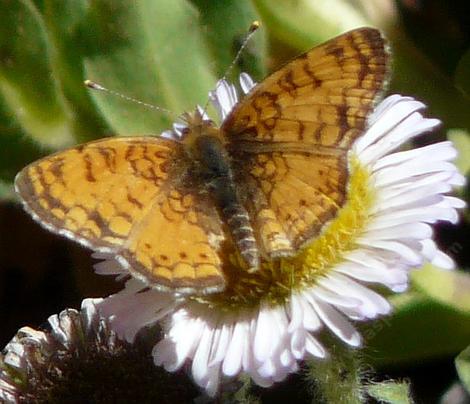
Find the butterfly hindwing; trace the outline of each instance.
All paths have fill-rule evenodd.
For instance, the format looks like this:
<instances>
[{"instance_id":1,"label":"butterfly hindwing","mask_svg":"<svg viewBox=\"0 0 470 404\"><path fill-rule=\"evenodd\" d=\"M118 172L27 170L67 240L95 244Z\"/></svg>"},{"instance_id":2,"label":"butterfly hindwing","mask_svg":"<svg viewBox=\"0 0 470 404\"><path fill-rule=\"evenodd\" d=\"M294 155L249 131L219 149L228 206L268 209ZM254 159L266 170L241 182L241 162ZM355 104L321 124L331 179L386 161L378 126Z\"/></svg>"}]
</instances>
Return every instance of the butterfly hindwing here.
<instances>
[{"instance_id":1,"label":"butterfly hindwing","mask_svg":"<svg viewBox=\"0 0 470 404\"><path fill-rule=\"evenodd\" d=\"M246 169L236 175L239 183L250 184L245 187L252 193L247 199L247 205L260 241L264 247L266 254L273 257L293 254L307 242L317 235L325 223L334 217L344 202L346 191L345 155L325 154L277 150L279 151L241 154Z\"/></svg>"},{"instance_id":2,"label":"butterfly hindwing","mask_svg":"<svg viewBox=\"0 0 470 404\"><path fill-rule=\"evenodd\" d=\"M146 216L132 231L120 254L120 262L131 271L143 277L145 281L159 285L163 288L175 289L182 293L192 293L199 292L208 293L220 290L224 287L225 282L222 272L222 263L218 253L224 237L217 211L211 200L188 190L180 190L174 186L164 197L157 198Z\"/></svg>"}]
</instances>

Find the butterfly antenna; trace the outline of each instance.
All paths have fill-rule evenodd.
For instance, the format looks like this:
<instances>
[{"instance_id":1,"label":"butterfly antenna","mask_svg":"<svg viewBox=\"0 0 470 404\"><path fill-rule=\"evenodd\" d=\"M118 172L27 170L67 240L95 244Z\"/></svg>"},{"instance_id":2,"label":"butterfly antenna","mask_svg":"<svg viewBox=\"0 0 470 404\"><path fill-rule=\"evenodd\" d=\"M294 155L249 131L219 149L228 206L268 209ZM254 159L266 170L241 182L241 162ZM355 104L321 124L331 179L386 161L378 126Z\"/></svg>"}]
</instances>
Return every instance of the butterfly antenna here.
<instances>
[{"instance_id":1,"label":"butterfly antenna","mask_svg":"<svg viewBox=\"0 0 470 404\"><path fill-rule=\"evenodd\" d=\"M254 34L258 29L260 26L260 22L255 20L251 24L247 33L235 57L229 66L226 70L221 80L225 80L228 75L230 74L234 67L238 62L242 54L250 40Z\"/></svg>"},{"instance_id":2,"label":"butterfly antenna","mask_svg":"<svg viewBox=\"0 0 470 404\"><path fill-rule=\"evenodd\" d=\"M135 103L150 109L165 113L173 118L177 118L175 113L165 108L153 105L123 94L109 89L97 83L90 80L85 80L84 83L85 86L91 89L100 91L116 96L129 102Z\"/></svg>"},{"instance_id":3,"label":"butterfly antenna","mask_svg":"<svg viewBox=\"0 0 470 404\"><path fill-rule=\"evenodd\" d=\"M235 57L231 63L226 70L224 74L221 79L217 82L216 86L213 92L215 93L220 85L226 78L231 72L235 66L238 62L243 52L254 34L258 29L261 25L259 21L255 20L251 24L245 37ZM207 109L210 99L208 99L203 109L204 112Z\"/></svg>"}]
</instances>

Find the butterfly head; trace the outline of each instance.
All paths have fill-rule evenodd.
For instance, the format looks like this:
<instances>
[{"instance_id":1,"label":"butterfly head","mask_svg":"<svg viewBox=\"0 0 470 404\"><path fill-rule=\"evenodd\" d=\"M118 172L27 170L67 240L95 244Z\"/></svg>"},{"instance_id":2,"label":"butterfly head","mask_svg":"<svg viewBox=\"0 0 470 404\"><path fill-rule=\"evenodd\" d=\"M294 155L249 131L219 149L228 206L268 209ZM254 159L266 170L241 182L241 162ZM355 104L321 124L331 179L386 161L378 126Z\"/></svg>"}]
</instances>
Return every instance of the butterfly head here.
<instances>
[{"instance_id":1,"label":"butterfly head","mask_svg":"<svg viewBox=\"0 0 470 404\"><path fill-rule=\"evenodd\" d=\"M198 105L193 112L185 112L179 117L184 123L188 128L192 128L194 129L200 127L214 126L214 122L210 119L206 112Z\"/></svg>"},{"instance_id":2,"label":"butterfly head","mask_svg":"<svg viewBox=\"0 0 470 404\"><path fill-rule=\"evenodd\" d=\"M181 142L183 143L188 154L197 158L197 154L198 144L201 140L201 138L210 137L220 138L220 130L201 108L199 106L192 112L186 112L182 114L180 118L184 123L185 127L181 129Z\"/></svg>"}]
</instances>

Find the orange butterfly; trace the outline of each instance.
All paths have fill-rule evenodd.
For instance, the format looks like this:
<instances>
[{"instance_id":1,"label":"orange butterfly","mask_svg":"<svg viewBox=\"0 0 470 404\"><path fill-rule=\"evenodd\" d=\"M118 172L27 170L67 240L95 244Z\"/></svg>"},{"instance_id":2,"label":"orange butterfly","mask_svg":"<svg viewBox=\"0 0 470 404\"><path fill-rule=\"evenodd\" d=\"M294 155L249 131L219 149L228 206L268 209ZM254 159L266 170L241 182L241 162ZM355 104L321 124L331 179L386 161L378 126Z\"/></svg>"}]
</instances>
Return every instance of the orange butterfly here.
<instances>
[{"instance_id":1,"label":"orange butterfly","mask_svg":"<svg viewBox=\"0 0 470 404\"><path fill-rule=\"evenodd\" d=\"M100 252L113 254L120 264L153 287L185 293L209 293L222 290L226 282L221 251L227 243L236 249L247 271L258 271L262 259L270 260L295 254L315 237L344 204L348 177L348 152L355 139L363 133L368 116L382 92L387 78L389 55L380 32L371 28L361 28L342 35L308 51L284 66L257 85L233 108L219 128L198 110L181 115L185 125L180 139L157 137L112 137L92 142L53 154L26 167L16 177L16 188L28 212L46 228Z\"/></svg>"}]
</instances>

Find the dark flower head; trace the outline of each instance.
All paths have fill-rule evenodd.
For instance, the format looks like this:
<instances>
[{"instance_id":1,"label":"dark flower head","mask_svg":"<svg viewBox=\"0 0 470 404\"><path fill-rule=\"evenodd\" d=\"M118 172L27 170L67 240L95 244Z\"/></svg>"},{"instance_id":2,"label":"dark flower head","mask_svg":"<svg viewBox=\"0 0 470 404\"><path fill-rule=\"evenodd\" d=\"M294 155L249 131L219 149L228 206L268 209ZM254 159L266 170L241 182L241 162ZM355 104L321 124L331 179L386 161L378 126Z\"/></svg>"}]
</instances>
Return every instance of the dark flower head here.
<instances>
[{"instance_id":1,"label":"dark flower head","mask_svg":"<svg viewBox=\"0 0 470 404\"><path fill-rule=\"evenodd\" d=\"M26 327L21 328L0 355L0 401L7 403L72 403L76 402L109 403L129 402L156 403L191 402L199 393L185 375L168 373L160 367L154 366L150 352L157 336L141 332L133 345L118 339L115 332L108 327L108 323L97 315L95 304L98 300L87 299L83 302L81 311L68 309L49 318L47 330L41 331Z\"/></svg>"}]
</instances>

